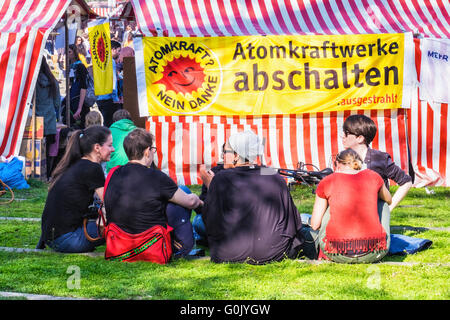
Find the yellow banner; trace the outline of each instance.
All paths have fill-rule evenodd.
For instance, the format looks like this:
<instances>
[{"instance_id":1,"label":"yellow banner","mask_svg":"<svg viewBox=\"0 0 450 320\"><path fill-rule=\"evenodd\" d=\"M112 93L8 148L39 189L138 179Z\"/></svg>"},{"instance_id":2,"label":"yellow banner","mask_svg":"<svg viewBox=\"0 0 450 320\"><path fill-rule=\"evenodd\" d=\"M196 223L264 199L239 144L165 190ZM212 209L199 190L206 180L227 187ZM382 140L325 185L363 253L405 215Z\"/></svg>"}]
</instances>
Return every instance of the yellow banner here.
<instances>
[{"instance_id":1,"label":"yellow banner","mask_svg":"<svg viewBox=\"0 0 450 320\"><path fill-rule=\"evenodd\" d=\"M259 36L186 38L172 37L145 37L135 42L137 65L139 100L141 115L174 115L241 115L286 114L364 109L385 109L398 108L408 104L403 97L406 64L405 55L405 34L365 34L367 35Z\"/></svg>"},{"instance_id":2,"label":"yellow banner","mask_svg":"<svg viewBox=\"0 0 450 320\"><path fill-rule=\"evenodd\" d=\"M109 21L106 19L94 21L88 25L89 38L91 53L93 70L95 95L111 94L113 90L113 70L111 48Z\"/></svg>"}]
</instances>

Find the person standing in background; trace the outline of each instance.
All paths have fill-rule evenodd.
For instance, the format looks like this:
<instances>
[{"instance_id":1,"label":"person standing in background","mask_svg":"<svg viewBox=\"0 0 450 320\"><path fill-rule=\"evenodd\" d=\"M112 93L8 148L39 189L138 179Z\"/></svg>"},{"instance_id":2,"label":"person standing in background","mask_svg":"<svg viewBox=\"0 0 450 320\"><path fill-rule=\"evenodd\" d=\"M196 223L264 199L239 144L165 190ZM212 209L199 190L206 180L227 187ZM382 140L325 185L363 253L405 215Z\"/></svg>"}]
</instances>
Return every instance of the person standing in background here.
<instances>
[{"instance_id":1,"label":"person standing in background","mask_svg":"<svg viewBox=\"0 0 450 320\"><path fill-rule=\"evenodd\" d=\"M68 57L70 65L70 72L69 76L70 80L70 108L71 116L70 123L73 128L84 128L85 124L84 123L86 114L91 110L85 103L85 99L88 85L88 72L86 68L79 59L78 52L76 45L70 44L68 50ZM62 111L62 115L66 114L66 108L65 97L63 101L64 107ZM66 117L62 116L63 122L65 124Z\"/></svg>"},{"instance_id":2,"label":"person standing in background","mask_svg":"<svg viewBox=\"0 0 450 320\"><path fill-rule=\"evenodd\" d=\"M78 54L78 56L80 60L87 69L89 66L86 56L87 56L87 51L84 45L83 39L81 36L77 36L76 39L75 45L77 46Z\"/></svg>"},{"instance_id":3,"label":"person standing in background","mask_svg":"<svg viewBox=\"0 0 450 320\"><path fill-rule=\"evenodd\" d=\"M117 69L117 61L116 61L119 57L121 49L121 46L119 42L112 40L111 43L112 63L113 67L113 89L112 93L98 96L97 99L97 105L103 116L105 126L110 127L113 122L113 114L118 110L122 108L118 94L118 88L117 84L118 80Z\"/></svg>"},{"instance_id":4,"label":"person standing in background","mask_svg":"<svg viewBox=\"0 0 450 320\"><path fill-rule=\"evenodd\" d=\"M44 57L43 56L36 86L36 115L44 118L44 134L47 147L46 150L46 159L50 159L49 154L49 146L55 142L56 130L56 114L59 113L61 104L59 84L52 73ZM47 179L50 178L51 165L47 165Z\"/></svg>"},{"instance_id":5,"label":"person standing in background","mask_svg":"<svg viewBox=\"0 0 450 320\"><path fill-rule=\"evenodd\" d=\"M86 29L82 36L83 42L83 44L86 50L86 59L88 64L91 64L91 62L90 48L89 35L88 30L86 27Z\"/></svg>"}]
</instances>

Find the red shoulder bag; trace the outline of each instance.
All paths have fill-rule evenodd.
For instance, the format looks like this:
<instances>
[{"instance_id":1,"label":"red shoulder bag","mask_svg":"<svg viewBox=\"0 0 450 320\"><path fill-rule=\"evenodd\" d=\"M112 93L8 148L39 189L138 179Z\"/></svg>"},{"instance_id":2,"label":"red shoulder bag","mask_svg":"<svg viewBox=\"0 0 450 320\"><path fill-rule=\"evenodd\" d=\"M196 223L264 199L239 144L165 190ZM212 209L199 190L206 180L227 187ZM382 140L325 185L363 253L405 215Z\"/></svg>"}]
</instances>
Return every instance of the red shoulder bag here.
<instances>
[{"instance_id":1,"label":"red shoulder bag","mask_svg":"<svg viewBox=\"0 0 450 320\"><path fill-rule=\"evenodd\" d=\"M131 234L123 230L113 223L106 224L106 222L102 212L99 209L103 223L105 226L104 233L104 237L106 241L105 259L113 261L125 261L129 262L138 261L147 261L162 264L168 263L172 254L171 238L170 233L173 229L169 226L165 227L157 225L139 234ZM105 182L104 191L105 195L108 184L112 175L119 166L116 166L110 170Z\"/></svg>"}]
</instances>

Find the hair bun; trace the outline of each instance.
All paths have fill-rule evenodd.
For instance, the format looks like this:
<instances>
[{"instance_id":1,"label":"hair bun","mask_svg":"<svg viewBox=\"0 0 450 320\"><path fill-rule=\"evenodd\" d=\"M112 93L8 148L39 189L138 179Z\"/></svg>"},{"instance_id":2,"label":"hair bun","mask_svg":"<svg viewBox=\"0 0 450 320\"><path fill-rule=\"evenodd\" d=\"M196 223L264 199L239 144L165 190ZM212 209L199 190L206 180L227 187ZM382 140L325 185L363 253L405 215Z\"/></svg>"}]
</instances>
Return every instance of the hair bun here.
<instances>
[{"instance_id":1,"label":"hair bun","mask_svg":"<svg viewBox=\"0 0 450 320\"><path fill-rule=\"evenodd\" d=\"M356 159L352 162L352 168L355 170L360 170L362 166L362 165L361 161L360 161Z\"/></svg>"},{"instance_id":2,"label":"hair bun","mask_svg":"<svg viewBox=\"0 0 450 320\"><path fill-rule=\"evenodd\" d=\"M340 152L336 157L336 161L342 164L347 165L353 169L356 170L360 170L362 167L362 161L357 152L352 149L349 148Z\"/></svg>"}]
</instances>

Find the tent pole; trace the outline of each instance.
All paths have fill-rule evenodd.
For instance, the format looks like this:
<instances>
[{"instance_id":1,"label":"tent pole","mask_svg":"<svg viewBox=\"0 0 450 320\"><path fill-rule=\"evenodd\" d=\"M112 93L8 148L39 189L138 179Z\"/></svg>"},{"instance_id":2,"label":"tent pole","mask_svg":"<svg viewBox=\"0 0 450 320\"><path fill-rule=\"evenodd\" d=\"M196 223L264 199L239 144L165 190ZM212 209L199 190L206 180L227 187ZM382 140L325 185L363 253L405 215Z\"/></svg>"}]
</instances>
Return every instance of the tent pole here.
<instances>
[{"instance_id":1,"label":"tent pole","mask_svg":"<svg viewBox=\"0 0 450 320\"><path fill-rule=\"evenodd\" d=\"M68 41L69 35L67 18L68 16L67 11L66 13L64 22L65 32L65 75L66 97L66 124L69 128L70 126L70 112L71 108L70 103L70 90L69 83L70 67L68 53L69 39Z\"/></svg>"},{"instance_id":2,"label":"tent pole","mask_svg":"<svg viewBox=\"0 0 450 320\"><path fill-rule=\"evenodd\" d=\"M32 111L31 128L32 137L31 142L31 148L32 152L31 161L31 171L30 176L34 177L36 176L35 171L35 151L36 153L35 144L35 140L36 120L36 90L35 88L33 95ZM42 58L45 59L45 57Z\"/></svg>"}]
</instances>

